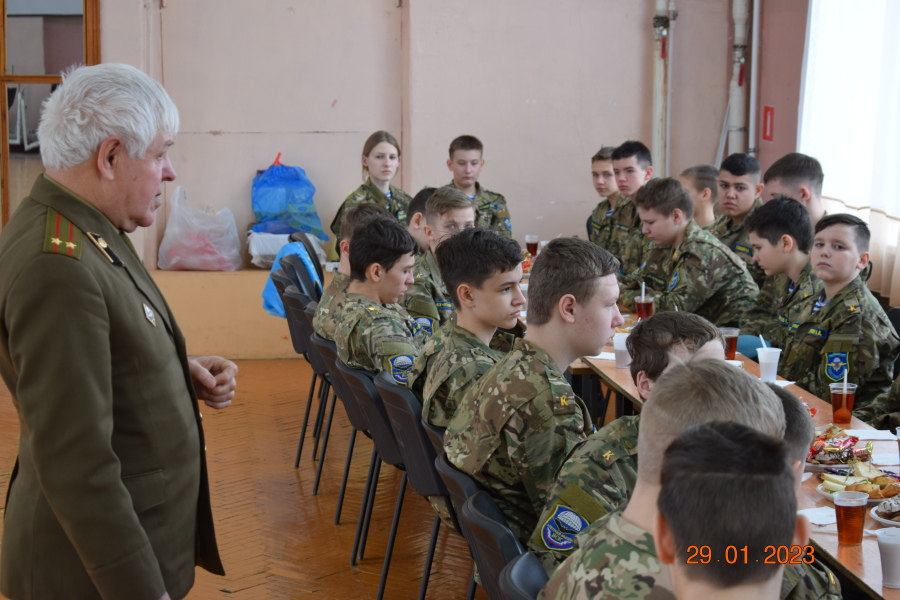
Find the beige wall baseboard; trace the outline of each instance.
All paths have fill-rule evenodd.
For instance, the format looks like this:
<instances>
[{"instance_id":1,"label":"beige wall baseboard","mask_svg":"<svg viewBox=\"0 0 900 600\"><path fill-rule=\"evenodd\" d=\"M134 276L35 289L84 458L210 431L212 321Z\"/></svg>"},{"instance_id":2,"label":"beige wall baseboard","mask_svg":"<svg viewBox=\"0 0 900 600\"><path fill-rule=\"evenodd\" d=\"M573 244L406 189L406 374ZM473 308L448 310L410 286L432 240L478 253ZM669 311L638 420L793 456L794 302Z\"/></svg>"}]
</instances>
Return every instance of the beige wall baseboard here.
<instances>
[{"instance_id":1,"label":"beige wall baseboard","mask_svg":"<svg viewBox=\"0 0 900 600\"><path fill-rule=\"evenodd\" d=\"M156 271L150 271L169 304L186 338L188 353L194 355L218 355L231 359L274 359L297 358L290 339L286 320L266 313L262 307L261 293L268 277L268 270L245 270L233 272Z\"/></svg>"}]
</instances>

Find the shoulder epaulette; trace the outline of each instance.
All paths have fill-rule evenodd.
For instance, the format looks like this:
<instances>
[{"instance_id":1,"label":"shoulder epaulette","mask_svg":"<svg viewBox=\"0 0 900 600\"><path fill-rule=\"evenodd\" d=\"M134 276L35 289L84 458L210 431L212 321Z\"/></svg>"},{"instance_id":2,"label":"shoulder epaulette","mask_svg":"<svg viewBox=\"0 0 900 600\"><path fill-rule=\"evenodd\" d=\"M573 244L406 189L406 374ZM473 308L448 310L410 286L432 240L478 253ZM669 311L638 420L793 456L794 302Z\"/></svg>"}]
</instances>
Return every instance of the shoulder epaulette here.
<instances>
[{"instance_id":1,"label":"shoulder epaulette","mask_svg":"<svg viewBox=\"0 0 900 600\"><path fill-rule=\"evenodd\" d=\"M58 254L81 260L83 232L64 216L54 209L50 208L47 215L43 248L43 253Z\"/></svg>"},{"instance_id":2,"label":"shoulder epaulette","mask_svg":"<svg viewBox=\"0 0 900 600\"><path fill-rule=\"evenodd\" d=\"M112 264L116 266L123 266L121 259L115 254L108 244L99 234L89 232L85 232L87 236L100 251L107 260Z\"/></svg>"}]
</instances>

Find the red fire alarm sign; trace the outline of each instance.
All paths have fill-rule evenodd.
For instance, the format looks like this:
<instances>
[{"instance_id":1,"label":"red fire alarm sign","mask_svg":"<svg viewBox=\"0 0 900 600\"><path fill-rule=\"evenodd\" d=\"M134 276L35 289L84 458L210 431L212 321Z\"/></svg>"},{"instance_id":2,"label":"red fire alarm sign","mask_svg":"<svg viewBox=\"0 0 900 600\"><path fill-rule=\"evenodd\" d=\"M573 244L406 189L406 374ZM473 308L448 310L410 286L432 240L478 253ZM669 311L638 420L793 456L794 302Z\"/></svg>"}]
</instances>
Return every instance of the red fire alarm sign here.
<instances>
[{"instance_id":1,"label":"red fire alarm sign","mask_svg":"<svg viewBox=\"0 0 900 600\"><path fill-rule=\"evenodd\" d=\"M774 106L764 105L763 110L762 139L766 141L773 141L774 137L773 130L774 132Z\"/></svg>"}]
</instances>

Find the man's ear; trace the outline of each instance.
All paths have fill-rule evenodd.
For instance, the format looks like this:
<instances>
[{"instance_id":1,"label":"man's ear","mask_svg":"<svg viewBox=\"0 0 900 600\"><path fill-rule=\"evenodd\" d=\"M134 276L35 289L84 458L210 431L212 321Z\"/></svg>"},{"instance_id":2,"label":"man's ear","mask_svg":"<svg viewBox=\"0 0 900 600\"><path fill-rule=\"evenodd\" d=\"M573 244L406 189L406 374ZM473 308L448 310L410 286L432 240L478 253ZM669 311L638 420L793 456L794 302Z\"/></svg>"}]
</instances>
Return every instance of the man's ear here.
<instances>
[{"instance_id":1,"label":"man's ear","mask_svg":"<svg viewBox=\"0 0 900 600\"><path fill-rule=\"evenodd\" d=\"M115 177L119 159L127 152L123 143L118 137L109 137L102 142L98 148L96 162L98 170L102 178L111 182Z\"/></svg>"},{"instance_id":2,"label":"man's ear","mask_svg":"<svg viewBox=\"0 0 900 600\"><path fill-rule=\"evenodd\" d=\"M704 202L710 202L712 199L713 190L711 188L707 187L705 188L704 188L700 194Z\"/></svg>"},{"instance_id":3,"label":"man's ear","mask_svg":"<svg viewBox=\"0 0 900 600\"><path fill-rule=\"evenodd\" d=\"M447 168L452 171L452 159L448 159L446 165L447 163Z\"/></svg>"},{"instance_id":4,"label":"man's ear","mask_svg":"<svg viewBox=\"0 0 900 600\"><path fill-rule=\"evenodd\" d=\"M646 168L645 173L645 182L649 181L652 177L653 171L653 166L651 165Z\"/></svg>"},{"instance_id":5,"label":"man's ear","mask_svg":"<svg viewBox=\"0 0 900 600\"><path fill-rule=\"evenodd\" d=\"M863 252L860 256L860 260L857 266L858 269L861 270L865 269L868 264L870 260L870 256L869 252Z\"/></svg>"},{"instance_id":6,"label":"man's ear","mask_svg":"<svg viewBox=\"0 0 900 600\"><path fill-rule=\"evenodd\" d=\"M672 213L673 221L674 225L680 226L685 220L685 216L683 211L679 208L675 208Z\"/></svg>"},{"instance_id":7,"label":"man's ear","mask_svg":"<svg viewBox=\"0 0 900 600\"><path fill-rule=\"evenodd\" d=\"M410 224L416 229L420 229L424 227L424 214L420 212L416 212L410 220Z\"/></svg>"},{"instance_id":8,"label":"man's ear","mask_svg":"<svg viewBox=\"0 0 900 600\"><path fill-rule=\"evenodd\" d=\"M644 370L638 372L637 376L637 380L635 383L641 399L645 400L649 398L652 388L653 383Z\"/></svg>"},{"instance_id":9,"label":"man's ear","mask_svg":"<svg viewBox=\"0 0 900 600\"><path fill-rule=\"evenodd\" d=\"M664 516L660 513L657 513L654 525L653 539L656 547L657 555L661 563L669 565L675 563L675 542Z\"/></svg>"},{"instance_id":10,"label":"man's ear","mask_svg":"<svg viewBox=\"0 0 900 600\"><path fill-rule=\"evenodd\" d=\"M349 255L349 248L350 248L349 244L349 240L341 240L338 245L339 249L339 253Z\"/></svg>"},{"instance_id":11,"label":"man's ear","mask_svg":"<svg viewBox=\"0 0 900 600\"><path fill-rule=\"evenodd\" d=\"M367 279L373 282L379 282L382 278L384 274L384 270L379 263L372 263L366 267L366 275Z\"/></svg>"},{"instance_id":12,"label":"man's ear","mask_svg":"<svg viewBox=\"0 0 900 600\"><path fill-rule=\"evenodd\" d=\"M799 198L797 198L801 203L808 206L808 204L812 197L811 191L809 187L802 184L799 188Z\"/></svg>"},{"instance_id":13,"label":"man's ear","mask_svg":"<svg viewBox=\"0 0 900 600\"><path fill-rule=\"evenodd\" d=\"M572 294L564 294L559 300L557 304L557 312L564 323L573 324L575 323L576 319L575 313L577 308L577 302L575 298Z\"/></svg>"},{"instance_id":14,"label":"man's ear","mask_svg":"<svg viewBox=\"0 0 900 600\"><path fill-rule=\"evenodd\" d=\"M781 249L782 253L786 254L792 252L796 245L794 238L787 234L783 234L780 239Z\"/></svg>"},{"instance_id":15,"label":"man's ear","mask_svg":"<svg viewBox=\"0 0 900 600\"><path fill-rule=\"evenodd\" d=\"M464 283L459 285L456 292L460 303L463 307L471 308L475 305L475 301L470 284Z\"/></svg>"},{"instance_id":16,"label":"man's ear","mask_svg":"<svg viewBox=\"0 0 900 600\"><path fill-rule=\"evenodd\" d=\"M760 197L765 187L764 183L758 183L756 187L754 198L755 199Z\"/></svg>"},{"instance_id":17,"label":"man's ear","mask_svg":"<svg viewBox=\"0 0 900 600\"><path fill-rule=\"evenodd\" d=\"M792 542L793 545L804 546L808 544L811 528L810 523L806 516L798 514L796 519L794 535Z\"/></svg>"}]
</instances>

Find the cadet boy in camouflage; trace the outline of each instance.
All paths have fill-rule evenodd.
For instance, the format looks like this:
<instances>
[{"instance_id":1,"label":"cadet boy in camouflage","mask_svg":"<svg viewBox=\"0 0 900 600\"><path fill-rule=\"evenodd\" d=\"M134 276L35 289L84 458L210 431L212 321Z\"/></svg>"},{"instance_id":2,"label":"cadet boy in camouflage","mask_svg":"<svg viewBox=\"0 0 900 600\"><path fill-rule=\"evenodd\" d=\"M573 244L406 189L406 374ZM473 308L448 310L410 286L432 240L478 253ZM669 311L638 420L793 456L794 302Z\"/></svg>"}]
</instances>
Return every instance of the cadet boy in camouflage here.
<instances>
[{"instance_id":1,"label":"cadet boy in camouflage","mask_svg":"<svg viewBox=\"0 0 900 600\"><path fill-rule=\"evenodd\" d=\"M749 242L749 235L744 224L746 218L762 205L760 197L764 187L760 181L761 168L757 160L749 154L736 153L727 157L720 166L718 185L719 204L721 215L709 226L709 231L730 250L744 261L757 286L761 285L765 276L761 269L753 260L753 252Z\"/></svg>"},{"instance_id":2,"label":"cadet boy in camouflage","mask_svg":"<svg viewBox=\"0 0 900 600\"><path fill-rule=\"evenodd\" d=\"M708 229L716 219L715 211L717 203L718 176L719 172L712 164L699 164L686 169L677 177L690 196L694 206L694 221L703 228Z\"/></svg>"},{"instance_id":3,"label":"cadet boy in camouflage","mask_svg":"<svg viewBox=\"0 0 900 600\"><path fill-rule=\"evenodd\" d=\"M797 499L792 490L795 477L789 462L786 444L781 440L737 423L719 421L692 427L682 433L666 450L663 466L654 539L659 560L668 567L677 600L727 597L734 600L779 600L785 564L766 564L766 549L771 546L802 547L807 546L810 526L805 516L797 515ZM713 559L706 564L694 563L688 554L691 547L718 549L730 546L743 549L747 561L738 562Z\"/></svg>"},{"instance_id":4,"label":"cadet boy in camouflage","mask_svg":"<svg viewBox=\"0 0 900 600\"><path fill-rule=\"evenodd\" d=\"M392 218L387 210L375 204L369 203L356 206L348 211L346 217L341 225L340 236L338 247L340 261L338 269L334 274L331 282L324 292L318 303L317 308L313 321L315 332L322 338L333 341L338 322L334 318L334 313L341 312L350 278L349 245L354 233L359 229L364 227L374 218Z\"/></svg>"},{"instance_id":5,"label":"cadet boy in camouflage","mask_svg":"<svg viewBox=\"0 0 900 600\"><path fill-rule=\"evenodd\" d=\"M425 205L427 201L436 190L436 188L426 187L419 191L413 198L408 207L405 224L408 232L412 235L417 242L419 249L417 255L421 254L428 250L429 246L429 241L424 231L425 221Z\"/></svg>"},{"instance_id":6,"label":"cadet boy in camouflage","mask_svg":"<svg viewBox=\"0 0 900 600\"><path fill-rule=\"evenodd\" d=\"M890 387L893 377L893 366L900 340L883 310L859 276L869 261L869 229L862 220L845 213L824 216L816 225L811 258L813 273L823 284L821 295L808 298L804 304L798 322L791 326L791 334L786 338L779 366L779 375L796 383L821 399L830 397L829 384L844 380L845 373L849 382L857 384L855 409L862 409Z\"/></svg>"},{"instance_id":7,"label":"cadet boy in camouflage","mask_svg":"<svg viewBox=\"0 0 900 600\"><path fill-rule=\"evenodd\" d=\"M335 236L339 236L341 224L347 212L355 206L366 203L375 203L389 211L400 222L405 222L407 208L411 198L406 192L390 183L400 164L400 147L396 139L388 131L376 131L365 142L362 155L362 171L364 183L345 199L331 223L330 229Z\"/></svg>"},{"instance_id":8,"label":"cadet boy in camouflage","mask_svg":"<svg viewBox=\"0 0 900 600\"><path fill-rule=\"evenodd\" d=\"M425 344L409 377L409 387L418 393L423 402L422 418L433 426L446 428L463 396L504 355L490 346L497 329L514 327L526 303L519 286L522 279L522 253L518 243L495 232L469 228L452 236L441 243L436 256L441 276L448 288L457 316L456 321L445 322Z\"/></svg>"},{"instance_id":9,"label":"cadet boy in camouflage","mask_svg":"<svg viewBox=\"0 0 900 600\"><path fill-rule=\"evenodd\" d=\"M808 298L819 295L823 284L813 275L809 257L813 236L813 231L808 212L800 203L784 196L770 200L747 218L745 224L754 253L754 260L766 273L766 282L741 325L741 334L755 336L761 335L773 346L782 348L792 325L797 322Z\"/></svg>"},{"instance_id":10,"label":"cadet boy in camouflage","mask_svg":"<svg viewBox=\"0 0 900 600\"><path fill-rule=\"evenodd\" d=\"M449 321L454 313L450 295L443 281L435 259L435 252L445 239L463 230L474 226L475 212L472 200L458 190L447 186L434 192L425 204L425 222L424 231L429 243L429 249L417 257L414 268L414 281L404 296L403 305L427 335L431 335L440 325Z\"/></svg>"},{"instance_id":11,"label":"cadet boy in camouflage","mask_svg":"<svg viewBox=\"0 0 900 600\"><path fill-rule=\"evenodd\" d=\"M528 549L537 554L549 576L577 547L579 532L597 519L622 508L631 496L637 479L637 448L640 414L633 416L623 416L597 431L575 447L569 457L563 464L547 496L548 500L528 544ZM722 338L717 328L700 316L689 313L669 311L657 313L636 325L626 341L631 357L631 374L641 399L646 400L650 395L656 380L672 365L681 363L694 356L724 360L725 356Z\"/></svg>"},{"instance_id":12,"label":"cadet boy in camouflage","mask_svg":"<svg viewBox=\"0 0 900 600\"><path fill-rule=\"evenodd\" d=\"M623 292L621 301L627 308L634 308L633 298L640 294L641 282L645 282L648 289L655 292L654 307L656 311L671 310L693 312L720 326L738 326L757 295L758 290L743 262L732 253L708 231L702 229L692 220L693 204L685 189L678 180L671 178L653 180L640 189L634 201L643 223L643 231L653 243L640 269L631 275L622 279Z\"/></svg>"},{"instance_id":13,"label":"cadet boy in camouflage","mask_svg":"<svg viewBox=\"0 0 900 600\"><path fill-rule=\"evenodd\" d=\"M807 210L814 227L825 214L825 210L821 195L824 178L823 170L818 160L810 156L799 153L790 153L774 162L767 170L763 176L765 189L762 199L766 202L777 197L786 196L799 201Z\"/></svg>"},{"instance_id":14,"label":"cadet boy in camouflage","mask_svg":"<svg viewBox=\"0 0 900 600\"><path fill-rule=\"evenodd\" d=\"M483 188L478 180L485 163L483 156L483 143L477 138L470 135L462 135L452 141L449 148L448 168L453 174L453 180L446 186L460 190L474 201L476 212L475 227L493 230L507 237L512 237L512 228L509 212L505 198L501 195Z\"/></svg>"},{"instance_id":15,"label":"cadet boy in camouflage","mask_svg":"<svg viewBox=\"0 0 900 600\"><path fill-rule=\"evenodd\" d=\"M636 212L633 200L639 189L651 179L653 173L652 158L649 149L640 141L626 141L612 152L613 170L620 195L617 205L619 207L614 232L618 240L618 254L614 254L620 261L619 276L632 274L643 262L642 258L649 242L643 235L639 217Z\"/></svg>"},{"instance_id":16,"label":"cadet boy in camouflage","mask_svg":"<svg viewBox=\"0 0 900 600\"><path fill-rule=\"evenodd\" d=\"M682 364L675 365L660 377L642 411L638 445L638 479L632 496L623 512L611 514L595 522L581 533L580 547L556 570L539 597L549 600L587 600L592 598L674 599L669 571L656 555L652 533L658 513L657 507L664 451L679 434L691 426L713 420L734 421L780 438L784 430L784 415L781 404L773 392L755 377L720 360L694 359Z\"/></svg>"},{"instance_id":17,"label":"cadet boy in camouflage","mask_svg":"<svg viewBox=\"0 0 900 600\"><path fill-rule=\"evenodd\" d=\"M506 516L512 530L524 544L531 535L559 467L575 445L593 431L585 404L573 392L564 375L566 368L579 356L596 354L608 343L615 329L623 320L617 308L618 288L615 277L618 262L611 254L589 242L575 238L558 238L551 241L535 260L529 283L528 329L523 339L517 339L512 350L487 372L463 398L448 426L445 438L445 451L451 463L477 480L491 495Z\"/></svg>"},{"instance_id":18,"label":"cadet boy in camouflage","mask_svg":"<svg viewBox=\"0 0 900 600\"><path fill-rule=\"evenodd\" d=\"M602 148L591 158L591 173L594 187L602 199L587 220L587 234L590 241L607 250L617 257L621 256L621 242L633 235L635 227L639 226L639 219L629 198L622 196L616 183L612 163L612 154L616 149L608 146Z\"/></svg>"},{"instance_id":19,"label":"cadet boy in camouflage","mask_svg":"<svg viewBox=\"0 0 900 600\"><path fill-rule=\"evenodd\" d=\"M335 337L339 357L347 366L377 373L387 371L398 384L405 385L414 360L420 350L425 337L403 308L396 304L411 282L416 243L406 229L395 220L373 219L364 227L357 230L351 239L349 248L350 280L344 305L334 313L334 318L339 324Z\"/></svg>"}]
</instances>

